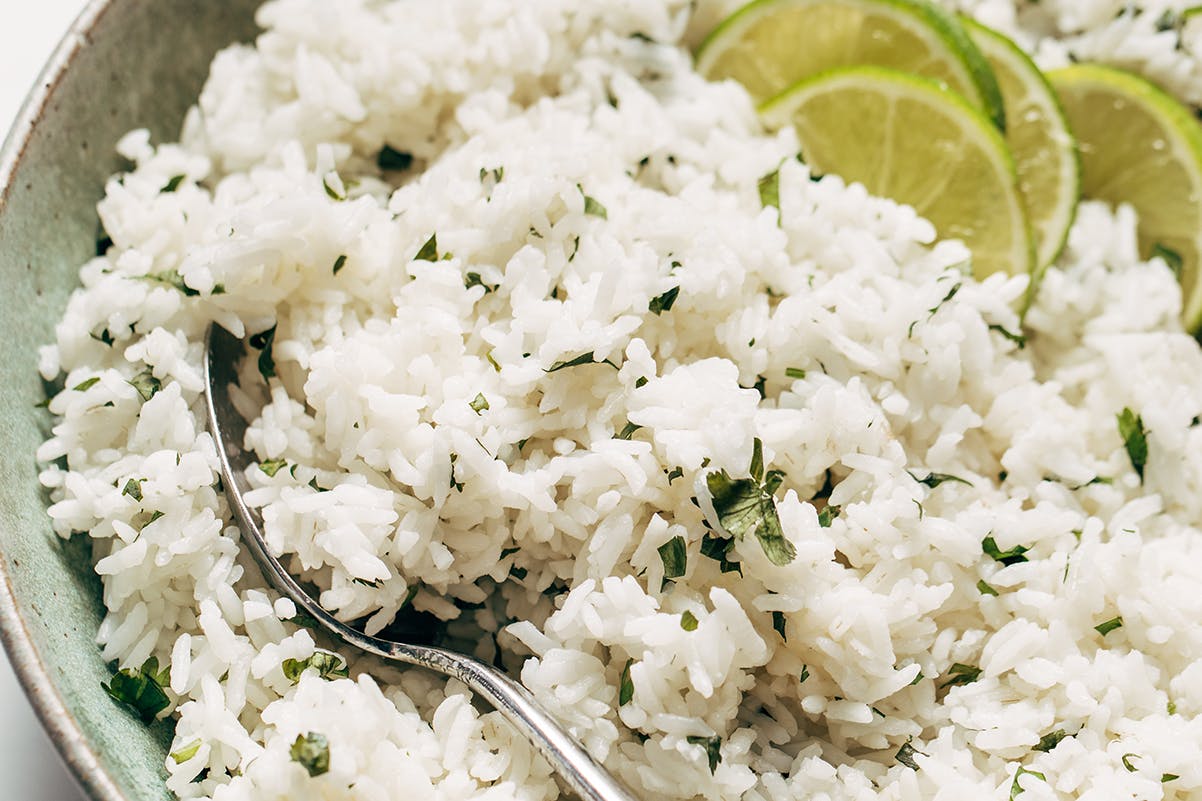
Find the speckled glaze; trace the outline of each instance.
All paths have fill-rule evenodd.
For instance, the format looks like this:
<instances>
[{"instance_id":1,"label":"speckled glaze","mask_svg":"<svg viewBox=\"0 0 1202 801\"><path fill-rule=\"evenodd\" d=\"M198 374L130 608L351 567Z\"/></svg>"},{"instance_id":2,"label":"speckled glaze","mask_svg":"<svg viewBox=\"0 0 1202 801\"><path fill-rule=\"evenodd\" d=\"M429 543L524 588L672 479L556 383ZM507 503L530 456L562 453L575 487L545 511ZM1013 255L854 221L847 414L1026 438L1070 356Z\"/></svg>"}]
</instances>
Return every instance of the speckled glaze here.
<instances>
[{"instance_id":1,"label":"speckled glaze","mask_svg":"<svg viewBox=\"0 0 1202 801\"><path fill-rule=\"evenodd\" d=\"M112 150L122 134L135 127L149 127L156 141L174 138L187 108L196 98L214 52L228 44L254 38L253 10L262 0L94 0L79 18L43 72L0 156L0 444L0 636L41 720L86 792L97 801L162 801L170 797L163 784L165 751L173 729L168 721L148 727L116 706L100 688L108 673L93 639L101 617L101 586L91 570L86 535L65 543L53 535L45 514L47 499L38 484L34 451L52 424L47 412L35 407L46 395L36 369L37 347L52 340L53 328L77 282L77 267L94 253L98 223L95 211L106 178L123 166Z\"/></svg>"}]
</instances>

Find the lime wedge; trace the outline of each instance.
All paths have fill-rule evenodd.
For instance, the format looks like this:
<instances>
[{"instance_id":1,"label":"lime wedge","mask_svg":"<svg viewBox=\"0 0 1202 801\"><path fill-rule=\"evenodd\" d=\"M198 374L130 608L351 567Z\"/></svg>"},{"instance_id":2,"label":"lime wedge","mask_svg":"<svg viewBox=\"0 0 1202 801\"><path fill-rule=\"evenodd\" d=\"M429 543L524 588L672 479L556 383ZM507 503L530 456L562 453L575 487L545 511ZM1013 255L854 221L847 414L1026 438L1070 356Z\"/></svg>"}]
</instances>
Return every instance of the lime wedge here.
<instances>
[{"instance_id":1,"label":"lime wedge","mask_svg":"<svg viewBox=\"0 0 1202 801\"><path fill-rule=\"evenodd\" d=\"M839 66L877 65L915 74L946 84L986 112L1000 127L1004 127L1004 111L1000 90L987 62L954 16L925 0L755 0L724 21L699 47L696 58L698 72L713 80L734 79L741 83L759 103L772 97L799 81Z\"/></svg>"},{"instance_id":2,"label":"lime wedge","mask_svg":"<svg viewBox=\"0 0 1202 801\"><path fill-rule=\"evenodd\" d=\"M846 180L862 183L871 192L909 205L934 224L941 237L963 240L973 253L973 273L982 279L996 272L1023 273L1030 271L1034 257L1025 214L1017 189L1014 163L1002 136L990 120L949 89L926 79L879 67L851 67L830 71L801 82L760 109L769 124L795 125L807 163L817 172L838 174Z\"/></svg>"},{"instance_id":3,"label":"lime wedge","mask_svg":"<svg viewBox=\"0 0 1202 801\"><path fill-rule=\"evenodd\" d=\"M1036 249L1036 268L1038 275L1060 255L1075 217L1080 191L1080 164L1076 146L1062 108L1049 82L1027 55L1008 38L967 18L963 23L974 42L990 63L1002 92L1007 122L1006 139L1016 164L1019 192L1024 202Z\"/></svg>"},{"instance_id":4,"label":"lime wedge","mask_svg":"<svg viewBox=\"0 0 1202 801\"><path fill-rule=\"evenodd\" d=\"M1193 333L1202 328L1202 282L1198 278L1202 239L1202 129L1188 108L1145 79L1117 69L1095 65L1076 65L1050 73L1049 79L1062 100L1071 127L1078 139L1082 158L1082 188L1084 197L1133 206L1139 216L1139 245L1144 259L1160 254L1173 266L1180 264L1179 278L1183 295L1183 324Z\"/></svg>"}]
</instances>

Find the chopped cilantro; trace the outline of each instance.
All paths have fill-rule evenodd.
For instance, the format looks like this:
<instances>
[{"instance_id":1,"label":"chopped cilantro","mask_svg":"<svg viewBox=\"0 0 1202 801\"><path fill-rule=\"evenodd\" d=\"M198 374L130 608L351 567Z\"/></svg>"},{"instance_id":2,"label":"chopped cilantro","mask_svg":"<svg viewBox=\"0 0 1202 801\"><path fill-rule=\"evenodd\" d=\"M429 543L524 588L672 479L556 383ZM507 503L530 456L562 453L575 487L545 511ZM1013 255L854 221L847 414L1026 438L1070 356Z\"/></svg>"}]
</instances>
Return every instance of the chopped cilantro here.
<instances>
[{"instance_id":1,"label":"chopped cilantro","mask_svg":"<svg viewBox=\"0 0 1202 801\"><path fill-rule=\"evenodd\" d=\"M1136 772L1137 768L1132 764L1131 759L1141 759L1140 755L1132 753L1122 754L1121 761L1125 769L1129 772Z\"/></svg>"},{"instance_id":2,"label":"chopped cilantro","mask_svg":"<svg viewBox=\"0 0 1202 801\"><path fill-rule=\"evenodd\" d=\"M680 625L683 630L690 632L695 631L698 627L699 621L691 611L687 610L682 613L680 620Z\"/></svg>"},{"instance_id":3,"label":"chopped cilantro","mask_svg":"<svg viewBox=\"0 0 1202 801\"><path fill-rule=\"evenodd\" d=\"M122 491L122 496L128 496L139 502L143 500L143 496L140 479L131 478L126 483Z\"/></svg>"},{"instance_id":4,"label":"chopped cilantro","mask_svg":"<svg viewBox=\"0 0 1202 801\"><path fill-rule=\"evenodd\" d=\"M773 207L780 210L780 173L778 169L758 179L757 186L760 200L763 208Z\"/></svg>"},{"instance_id":5,"label":"chopped cilantro","mask_svg":"<svg viewBox=\"0 0 1202 801\"><path fill-rule=\"evenodd\" d=\"M608 219L608 213L606 207L596 199L584 193L583 189L579 187L584 199L584 212L586 215L598 217L602 219Z\"/></svg>"},{"instance_id":6,"label":"chopped cilantro","mask_svg":"<svg viewBox=\"0 0 1202 801\"><path fill-rule=\"evenodd\" d=\"M291 658L284 660L282 667L283 674L290 682L297 683L305 671L311 668L315 670L320 678L327 680L349 677L349 669L347 663L340 655L317 648L311 656L303 660Z\"/></svg>"},{"instance_id":7,"label":"chopped cilantro","mask_svg":"<svg viewBox=\"0 0 1202 801\"><path fill-rule=\"evenodd\" d=\"M1123 626L1123 620L1121 616L1119 616L1095 626L1095 629L1100 635L1104 637L1113 631Z\"/></svg>"},{"instance_id":8,"label":"chopped cilantro","mask_svg":"<svg viewBox=\"0 0 1202 801\"><path fill-rule=\"evenodd\" d=\"M966 685L977 681L980 676L981 672L980 668L959 663L954 663L948 671L949 678L939 687L943 689L956 686Z\"/></svg>"},{"instance_id":9,"label":"chopped cilantro","mask_svg":"<svg viewBox=\"0 0 1202 801\"><path fill-rule=\"evenodd\" d=\"M347 199L345 193L341 193L334 188L327 177L323 177L323 188L328 197L336 201L344 201Z\"/></svg>"},{"instance_id":10,"label":"chopped cilantro","mask_svg":"<svg viewBox=\"0 0 1202 801\"><path fill-rule=\"evenodd\" d=\"M982 548L985 554L1002 564L1008 566L1030 561L1025 555L1030 549L1025 546L1016 546L1004 552L999 549L993 536L987 536L982 542Z\"/></svg>"},{"instance_id":11,"label":"chopped cilantro","mask_svg":"<svg viewBox=\"0 0 1202 801\"><path fill-rule=\"evenodd\" d=\"M1173 781L1180 778L1178 774L1164 773L1161 778L1161 783L1165 783Z\"/></svg>"},{"instance_id":12,"label":"chopped cilantro","mask_svg":"<svg viewBox=\"0 0 1202 801\"><path fill-rule=\"evenodd\" d=\"M993 324L989 326L989 330L996 332L1016 345L1019 350L1025 349L1027 342L1027 337L1023 335L1014 333L1008 330L1003 325Z\"/></svg>"},{"instance_id":13,"label":"chopped cilantro","mask_svg":"<svg viewBox=\"0 0 1202 801\"><path fill-rule=\"evenodd\" d=\"M341 254L336 259L333 266L332 271L335 276L345 267L348 257L346 254Z\"/></svg>"},{"instance_id":14,"label":"chopped cilantro","mask_svg":"<svg viewBox=\"0 0 1202 801\"><path fill-rule=\"evenodd\" d=\"M723 574L731 572L737 572L742 575L741 563L728 560L729 553L733 548L735 544L733 540L706 534L702 540L700 551L702 555L715 560L719 562L720 570Z\"/></svg>"},{"instance_id":15,"label":"chopped cilantro","mask_svg":"<svg viewBox=\"0 0 1202 801\"><path fill-rule=\"evenodd\" d=\"M413 156L409 153L397 150L386 144L377 155L377 165L381 170L394 171L402 171L410 168L414 160Z\"/></svg>"},{"instance_id":16,"label":"chopped cilantro","mask_svg":"<svg viewBox=\"0 0 1202 801\"><path fill-rule=\"evenodd\" d=\"M260 351L258 362L258 370L266 381L276 376L276 369L273 354L273 347L278 325L273 325L271 328L249 337L249 343L252 348Z\"/></svg>"},{"instance_id":17,"label":"chopped cilantro","mask_svg":"<svg viewBox=\"0 0 1202 801\"><path fill-rule=\"evenodd\" d=\"M806 370L798 368L786 368L785 373L786 377L795 380L802 380L806 378Z\"/></svg>"},{"instance_id":18,"label":"chopped cilantro","mask_svg":"<svg viewBox=\"0 0 1202 801\"><path fill-rule=\"evenodd\" d=\"M301 765L308 773L310 777L316 777L328 773L330 759L328 739L320 733L310 732L303 735L298 735L290 749L291 760Z\"/></svg>"},{"instance_id":19,"label":"chopped cilantro","mask_svg":"<svg viewBox=\"0 0 1202 801\"><path fill-rule=\"evenodd\" d=\"M170 705L170 701L163 689L169 684L169 669L160 671L157 658L151 657L137 670L121 669L115 673L108 684L102 683L102 687L111 698L131 708L148 724Z\"/></svg>"},{"instance_id":20,"label":"chopped cilantro","mask_svg":"<svg viewBox=\"0 0 1202 801\"><path fill-rule=\"evenodd\" d=\"M915 686L919 684L925 677L921 670L920 670L913 679L908 686Z\"/></svg>"},{"instance_id":21,"label":"chopped cilantro","mask_svg":"<svg viewBox=\"0 0 1202 801\"><path fill-rule=\"evenodd\" d=\"M274 459L264 460L259 463L259 469L269 477L275 477L280 470L287 465L287 460L282 459Z\"/></svg>"},{"instance_id":22,"label":"chopped cilantro","mask_svg":"<svg viewBox=\"0 0 1202 801\"><path fill-rule=\"evenodd\" d=\"M1024 767L1020 766L1016 772L1010 791L1009 799L1012 801L1025 790L1020 783L1021 776L1028 775L1046 782L1046 778L1044 774L1039 772L1029 770Z\"/></svg>"},{"instance_id":23,"label":"chopped cilantro","mask_svg":"<svg viewBox=\"0 0 1202 801\"><path fill-rule=\"evenodd\" d=\"M686 740L689 744L701 746L705 749L709 768L712 774L716 772L716 768L722 759L720 750L722 741L720 737L687 736Z\"/></svg>"},{"instance_id":24,"label":"chopped cilantro","mask_svg":"<svg viewBox=\"0 0 1202 801\"><path fill-rule=\"evenodd\" d=\"M982 579L978 581L976 586L981 595L985 595L997 597L999 595L998 591Z\"/></svg>"},{"instance_id":25,"label":"chopped cilantro","mask_svg":"<svg viewBox=\"0 0 1202 801\"><path fill-rule=\"evenodd\" d=\"M565 369L585 365L600 363L604 363L609 365L615 369L619 369L614 363L608 360L601 362L596 361L594 352L590 351L573 358L569 360L556 362L544 371L546 373L553 373Z\"/></svg>"},{"instance_id":26,"label":"chopped cilantro","mask_svg":"<svg viewBox=\"0 0 1202 801\"><path fill-rule=\"evenodd\" d=\"M786 617L782 611L772 611L771 615L773 628L780 636L783 640L787 642Z\"/></svg>"},{"instance_id":27,"label":"chopped cilantro","mask_svg":"<svg viewBox=\"0 0 1202 801\"><path fill-rule=\"evenodd\" d=\"M469 405L472 410L479 414L490 409L489 403L486 397L481 393L478 394Z\"/></svg>"},{"instance_id":28,"label":"chopped cilantro","mask_svg":"<svg viewBox=\"0 0 1202 801\"><path fill-rule=\"evenodd\" d=\"M1177 714L1177 707L1174 701L1169 700L1166 705L1166 712L1171 716Z\"/></svg>"},{"instance_id":29,"label":"chopped cilantro","mask_svg":"<svg viewBox=\"0 0 1202 801\"><path fill-rule=\"evenodd\" d=\"M628 441L632 438L633 434L642 429L643 427L628 421L627 423L619 433L615 435L616 439Z\"/></svg>"},{"instance_id":30,"label":"chopped cilantro","mask_svg":"<svg viewBox=\"0 0 1202 801\"><path fill-rule=\"evenodd\" d=\"M100 380L99 375L85 380L72 388L73 391L84 392L97 384Z\"/></svg>"},{"instance_id":31,"label":"chopped cilantro","mask_svg":"<svg viewBox=\"0 0 1202 801\"><path fill-rule=\"evenodd\" d=\"M684 538L678 535L662 545L657 550L663 564L665 578L674 579L685 576L687 565L687 557L686 544Z\"/></svg>"},{"instance_id":32,"label":"chopped cilantro","mask_svg":"<svg viewBox=\"0 0 1202 801\"><path fill-rule=\"evenodd\" d=\"M642 388L644 386L649 382L648 378L644 377L639 377L636 381L634 385L636 389Z\"/></svg>"},{"instance_id":33,"label":"chopped cilantro","mask_svg":"<svg viewBox=\"0 0 1202 801\"><path fill-rule=\"evenodd\" d=\"M434 262L438 261L438 252L437 233L433 233L430 237L422 246L414 257L414 261L421 261Z\"/></svg>"},{"instance_id":34,"label":"chopped cilantro","mask_svg":"<svg viewBox=\"0 0 1202 801\"><path fill-rule=\"evenodd\" d=\"M1168 247L1161 243L1157 243L1152 247L1151 258L1161 258L1170 269L1176 277L1180 278L1184 264L1183 256L1175 250Z\"/></svg>"},{"instance_id":35,"label":"chopped cilantro","mask_svg":"<svg viewBox=\"0 0 1202 801\"><path fill-rule=\"evenodd\" d=\"M95 340L100 342L105 345L111 347L115 341L109 330L105 327L100 334L90 333L90 337Z\"/></svg>"},{"instance_id":36,"label":"chopped cilantro","mask_svg":"<svg viewBox=\"0 0 1202 801\"><path fill-rule=\"evenodd\" d=\"M1038 744L1034 748L1035 751L1047 753L1052 751L1058 744L1068 736L1067 732L1063 729L1057 729L1041 737Z\"/></svg>"},{"instance_id":37,"label":"chopped cilantro","mask_svg":"<svg viewBox=\"0 0 1202 801\"><path fill-rule=\"evenodd\" d=\"M732 479L725 470L708 474L706 480L715 512L722 527L737 540L753 532L770 562L778 566L788 565L796 556L795 548L784 536L773 496L782 479L782 474L773 470L765 476L761 440L755 438L749 479Z\"/></svg>"},{"instance_id":38,"label":"chopped cilantro","mask_svg":"<svg viewBox=\"0 0 1202 801\"><path fill-rule=\"evenodd\" d=\"M476 272L466 272L464 283L465 289L470 289L477 286L481 287L485 290L485 294L493 293L499 289L499 285L489 285L484 282L480 274Z\"/></svg>"},{"instance_id":39,"label":"chopped cilantro","mask_svg":"<svg viewBox=\"0 0 1202 801\"><path fill-rule=\"evenodd\" d=\"M1119 433L1122 438L1131 463L1142 484L1144 479L1144 471L1148 457L1148 451L1147 432L1142 421L1142 417L1137 415L1129 408L1124 408L1117 418Z\"/></svg>"},{"instance_id":40,"label":"chopped cilantro","mask_svg":"<svg viewBox=\"0 0 1202 801\"><path fill-rule=\"evenodd\" d=\"M171 177L161 190L161 193L167 194L176 192L186 178L186 175L180 174Z\"/></svg>"},{"instance_id":41,"label":"chopped cilantro","mask_svg":"<svg viewBox=\"0 0 1202 801\"><path fill-rule=\"evenodd\" d=\"M942 300L935 306L928 310L930 316L934 316L944 305L952 300L958 293L962 287L962 283L956 283L948 292Z\"/></svg>"},{"instance_id":42,"label":"chopped cilantro","mask_svg":"<svg viewBox=\"0 0 1202 801\"><path fill-rule=\"evenodd\" d=\"M200 295L200 291L186 285L182 276L176 269L170 269L162 272L149 274L141 277L144 280L169 286L178 290L187 297L195 297Z\"/></svg>"},{"instance_id":43,"label":"chopped cilantro","mask_svg":"<svg viewBox=\"0 0 1202 801\"><path fill-rule=\"evenodd\" d=\"M683 477L684 473L683 469L681 467L677 467L667 473L667 478L670 485L677 479Z\"/></svg>"},{"instance_id":44,"label":"chopped cilantro","mask_svg":"<svg viewBox=\"0 0 1202 801\"><path fill-rule=\"evenodd\" d=\"M138 393L143 401L148 401L161 390L162 384L160 380L154 376L152 372L148 369L140 373L128 382Z\"/></svg>"},{"instance_id":45,"label":"chopped cilantro","mask_svg":"<svg viewBox=\"0 0 1202 801\"><path fill-rule=\"evenodd\" d=\"M799 683L804 683L810 676L810 672L807 665L803 665L802 671L799 675Z\"/></svg>"},{"instance_id":46,"label":"chopped cilantro","mask_svg":"<svg viewBox=\"0 0 1202 801\"><path fill-rule=\"evenodd\" d=\"M634 659L629 659L624 666L620 676L619 699L619 706L624 706L632 700L634 693L634 686L630 674L631 667L633 663Z\"/></svg>"},{"instance_id":47,"label":"chopped cilantro","mask_svg":"<svg viewBox=\"0 0 1202 801\"><path fill-rule=\"evenodd\" d=\"M818 521L821 528L830 528L834 520L840 516L841 512L841 507L828 505L818 512Z\"/></svg>"},{"instance_id":48,"label":"chopped cilantro","mask_svg":"<svg viewBox=\"0 0 1202 801\"><path fill-rule=\"evenodd\" d=\"M907 472L915 481L928 487L934 489L944 483L952 482L964 484L968 486L974 486L971 482L959 477L953 475L931 472L924 478L919 478L908 470Z\"/></svg>"},{"instance_id":49,"label":"chopped cilantro","mask_svg":"<svg viewBox=\"0 0 1202 801\"><path fill-rule=\"evenodd\" d=\"M179 750L171 752L169 756L177 765L185 763L194 757L199 751L202 745L202 740L198 738L180 748Z\"/></svg>"},{"instance_id":50,"label":"chopped cilantro","mask_svg":"<svg viewBox=\"0 0 1202 801\"><path fill-rule=\"evenodd\" d=\"M649 311L659 317L662 313L671 310L680 292L680 287L677 286L652 299L649 304Z\"/></svg>"},{"instance_id":51,"label":"chopped cilantro","mask_svg":"<svg viewBox=\"0 0 1202 801\"><path fill-rule=\"evenodd\" d=\"M899 749L895 756L897 762L915 771L919 770L920 768L915 759L916 755L928 756L924 753L919 751L913 747L909 739Z\"/></svg>"},{"instance_id":52,"label":"chopped cilantro","mask_svg":"<svg viewBox=\"0 0 1202 801\"><path fill-rule=\"evenodd\" d=\"M520 581L524 580L528 574L528 569L521 567L515 565L510 568L510 576Z\"/></svg>"}]
</instances>

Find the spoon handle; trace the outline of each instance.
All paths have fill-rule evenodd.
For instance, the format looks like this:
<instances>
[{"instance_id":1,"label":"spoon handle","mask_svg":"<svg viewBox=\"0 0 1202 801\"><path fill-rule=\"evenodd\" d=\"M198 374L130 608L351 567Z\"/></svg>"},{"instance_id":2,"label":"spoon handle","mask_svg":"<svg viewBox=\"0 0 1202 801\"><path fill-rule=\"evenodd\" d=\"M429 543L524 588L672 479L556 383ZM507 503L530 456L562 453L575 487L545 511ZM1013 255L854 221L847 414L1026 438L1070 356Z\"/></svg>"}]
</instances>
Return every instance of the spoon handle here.
<instances>
[{"instance_id":1,"label":"spoon handle","mask_svg":"<svg viewBox=\"0 0 1202 801\"><path fill-rule=\"evenodd\" d=\"M266 546L261 514L246 504L244 495L251 490L245 470L253 464L254 456L243 449L247 422L235 407L229 393L229 385L238 383L237 366L245 351L242 342L216 324L211 326L207 335L204 368L209 428L214 438L227 500L242 532L242 542L258 564L266 581L322 627L349 645L392 661L421 666L460 680L499 711L539 750L566 784L583 801L638 801L534 700L525 688L499 671L465 655L439 648L404 644L369 636L339 621L307 593Z\"/></svg>"}]
</instances>

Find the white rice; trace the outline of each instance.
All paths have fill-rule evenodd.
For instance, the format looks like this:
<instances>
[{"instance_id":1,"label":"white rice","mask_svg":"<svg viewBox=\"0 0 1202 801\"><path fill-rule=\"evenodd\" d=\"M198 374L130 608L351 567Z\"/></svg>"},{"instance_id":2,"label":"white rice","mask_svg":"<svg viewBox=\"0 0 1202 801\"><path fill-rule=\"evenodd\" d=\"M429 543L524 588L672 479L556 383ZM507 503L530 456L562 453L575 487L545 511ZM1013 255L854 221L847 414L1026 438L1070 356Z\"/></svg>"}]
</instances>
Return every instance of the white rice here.
<instances>
[{"instance_id":1,"label":"white rice","mask_svg":"<svg viewBox=\"0 0 1202 801\"><path fill-rule=\"evenodd\" d=\"M260 10L261 38L221 53L177 144L154 145L136 131L120 144L133 167L110 182L98 212L115 246L86 266L41 371L67 388L50 402L59 424L39 452L59 534L91 537L108 613L97 637L105 658L135 670L151 655L169 665L176 754L165 762L168 788L182 799L550 799L560 795L547 767L495 712L479 710L458 683L343 652L352 678L285 677L282 661L310 657L317 645L238 547L202 414L201 340L210 320L240 335L276 327L271 400L247 437L261 459L287 461L273 477L251 470L271 543L341 617L380 630L407 602L447 621L451 643L502 662L642 799L848 800L1044 799L1202 799L1202 426L1202 353L1177 323L1181 295L1167 266L1138 258L1133 211L1087 204L1026 321L1030 344L1022 350L995 330L1016 331L1026 277L965 278L966 248L943 241L912 211L830 177L811 181L792 132L765 133L740 87L704 83L683 48L732 4L657 0L274 0ZM1115 0L963 1L962 7L1017 36L1051 66L1074 54L1141 68L1193 101L1202 101L1199 61L1154 30L1166 1L1137 14ZM796 559L776 567L752 536L733 546L741 576L699 552L713 517L706 475L747 476L756 438L769 467L785 472L776 507ZM1129 406L1151 431L1145 483L1135 475L1114 420ZM329 738L330 772L311 778L288 750L307 731ZM659 548L678 536L687 543L687 575L666 583ZM756 182L781 162L781 214L761 206ZM381 174L374 162L385 143L418 159L409 172ZM1003 550L1027 546L1029 561L1005 567L982 552L987 535ZM944 689L956 663L981 669L977 681ZM148 401L128 381L147 369L162 386ZM934 470L966 479L929 488L915 480ZM676 305L657 316L648 303L677 286ZM715 767L692 738L721 738ZM601 364L546 370L589 352ZM1069 735L1048 753L1035 747L1056 729ZM144 276L180 273L189 292ZM414 259L434 233L439 261ZM818 515L827 502L843 511L825 528ZM1121 615L1123 626L1103 637L1094 627ZM625 666L634 695L618 703Z\"/></svg>"}]
</instances>

